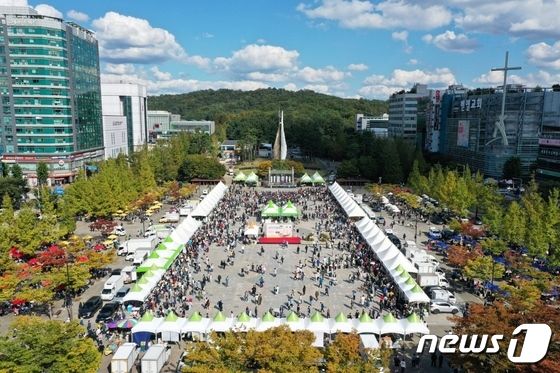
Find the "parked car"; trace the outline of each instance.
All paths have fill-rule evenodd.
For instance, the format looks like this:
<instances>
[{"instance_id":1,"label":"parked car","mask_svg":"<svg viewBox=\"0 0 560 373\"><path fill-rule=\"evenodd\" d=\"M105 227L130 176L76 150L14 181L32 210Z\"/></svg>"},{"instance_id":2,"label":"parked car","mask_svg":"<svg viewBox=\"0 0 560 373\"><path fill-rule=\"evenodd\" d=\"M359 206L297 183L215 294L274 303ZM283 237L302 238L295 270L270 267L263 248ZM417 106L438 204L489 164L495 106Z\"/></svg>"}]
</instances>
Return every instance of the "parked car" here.
<instances>
[{"instance_id":1,"label":"parked car","mask_svg":"<svg viewBox=\"0 0 560 373\"><path fill-rule=\"evenodd\" d=\"M96 318L96 323L103 321L111 320L116 313L119 308L120 304L116 302L109 302L104 305L101 309L99 313Z\"/></svg>"},{"instance_id":2,"label":"parked car","mask_svg":"<svg viewBox=\"0 0 560 373\"><path fill-rule=\"evenodd\" d=\"M434 214L430 216L430 222L434 223L432 224L441 225L445 223L445 222L441 215L437 214Z\"/></svg>"},{"instance_id":3,"label":"parked car","mask_svg":"<svg viewBox=\"0 0 560 373\"><path fill-rule=\"evenodd\" d=\"M399 238L395 235L391 233L392 234L387 234L388 239L399 249L403 248L402 247L402 244Z\"/></svg>"},{"instance_id":4,"label":"parked car","mask_svg":"<svg viewBox=\"0 0 560 373\"><path fill-rule=\"evenodd\" d=\"M440 230L438 228L434 227L430 227L429 229L428 236L432 239L440 239L442 238L442 234Z\"/></svg>"},{"instance_id":5,"label":"parked car","mask_svg":"<svg viewBox=\"0 0 560 373\"><path fill-rule=\"evenodd\" d=\"M378 216L377 219L377 223L382 225L382 223L383 225L385 221L384 217L380 216Z\"/></svg>"},{"instance_id":6,"label":"parked car","mask_svg":"<svg viewBox=\"0 0 560 373\"><path fill-rule=\"evenodd\" d=\"M374 212L381 212L383 208L382 205L378 204L372 204L371 207Z\"/></svg>"},{"instance_id":7,"label":"parked car","mask_svg":"<svg viewBox=\"0 0 560 373\"><path fill-rule=\"evenodd\" d=\"M123 286L118 290L113 299L113 301L118 303L122 304L123 302L124 297L127 295L130 290L130 287L128 286Z\"/></svg>"},{"instance_id":8,"label":"parked car","mask_svg":"<svg viewBox=\"0 0 560 373\"><path fill-rule=\"evenodd\" d=\"M435 314L440 313L451 313L455 315L459 312L459 308L456 306L448 302L432 302L430 305L430 309L431 313Z\"/></svg>"},{"instance_id":9,"label":"parked car","mask_svg":"<svg viewBox=\"0 0 560 373\"><path fill-rule=\"evenodd\" d=\"M112 234L114 234L118 236L124 236L126 235L126 231L125 231L124 227L120 226L116 226L111 233Z\"/></svg>"},{"instance_id":10,"label":"parked car","mask_svg":"<svg viewBox=\"0 0 560 373\"><path fill-rule=\"evenodd\" d=\"M82 304L79 308L78 314L79 318L89 318L93 316L101 307L103 303L101 297L99 296L94 296L89 298L86 302Z\"/></svg>"}]
</instances>

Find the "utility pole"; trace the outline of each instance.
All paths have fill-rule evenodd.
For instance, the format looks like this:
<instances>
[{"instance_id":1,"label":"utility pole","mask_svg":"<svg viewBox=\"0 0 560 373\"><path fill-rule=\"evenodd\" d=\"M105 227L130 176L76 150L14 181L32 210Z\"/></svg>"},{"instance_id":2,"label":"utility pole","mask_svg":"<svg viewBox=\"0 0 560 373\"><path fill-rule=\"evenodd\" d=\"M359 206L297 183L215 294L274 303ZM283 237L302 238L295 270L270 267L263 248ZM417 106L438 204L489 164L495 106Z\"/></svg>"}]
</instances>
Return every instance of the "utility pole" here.
<instances>
[{"instance_id":1,"label":"utility pole","mask_svg":"<svg viewBox=\"0 0 560 373\"><path fill-rule=\"evenodd\" d=\"M506 94L507 90L506 86L507 82L507 74L509 70L521 70L521 67L512 67L508 66L508 61L509 53L510 52L506 51L505 58L505 62L504 67L498 68L492 68L491 71L503 71L503 83L502 90L503 88L501 108L501 113L496 123L494 128L493 139L489 141L486 146L497 139L497 131L501 131L500 132L502 139L502 144L506 146L508 145L508 142L505 129L505 114Z\"/></svg>"}]
</instances>

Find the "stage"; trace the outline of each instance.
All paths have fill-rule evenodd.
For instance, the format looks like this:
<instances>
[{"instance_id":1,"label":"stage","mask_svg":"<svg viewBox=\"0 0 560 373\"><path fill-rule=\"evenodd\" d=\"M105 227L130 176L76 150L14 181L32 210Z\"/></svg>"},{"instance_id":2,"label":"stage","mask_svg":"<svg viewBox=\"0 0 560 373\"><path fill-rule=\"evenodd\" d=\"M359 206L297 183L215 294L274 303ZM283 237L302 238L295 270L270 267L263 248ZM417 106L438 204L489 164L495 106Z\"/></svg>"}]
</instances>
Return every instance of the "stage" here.
<instances>
[{"instance_id":1,"label":"stage","mask_svg":"<svg viewBox=\"0 0 560 373\"><path fill-rule=\"evenodd\" d=\"M281 244L285 243L292 244L300 244L302 240L298 237L261 237L257 240L259 244Z\"/></svg>"}]
</instances>

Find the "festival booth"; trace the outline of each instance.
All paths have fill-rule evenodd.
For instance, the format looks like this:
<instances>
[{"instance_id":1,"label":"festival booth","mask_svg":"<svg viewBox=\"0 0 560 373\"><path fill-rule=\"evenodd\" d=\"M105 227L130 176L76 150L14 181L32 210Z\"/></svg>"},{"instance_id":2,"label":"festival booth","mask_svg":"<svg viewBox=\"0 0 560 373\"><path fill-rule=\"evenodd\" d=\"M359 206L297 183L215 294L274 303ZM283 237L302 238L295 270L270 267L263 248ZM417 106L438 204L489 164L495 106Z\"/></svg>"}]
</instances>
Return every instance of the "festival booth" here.
<instances>
[{"instance_id":1,"label":"festival booth","mask_svg":"<svg viewBox=\"0 0 560 373\"><path fill-rule=\"evenodd\" d=\"M374 334L360 334L360 348L361 350L368 349L376 349L380 346L378 341Z\"/></svg>"},{"instance_id":2,"label":"festival booth","mask_svg":"<svg viewBox=\"0 0 560 373\"><path fill-rule=\"evenodd\" d=\"M390 313L384 315L380 318L376 319L376 323L379 330L379 335L388 334L401 334L401 335L405 334L404 328L402 324Z\"/></svg>"},{"instance_id":3,"label":"festival booth","mask_svg":"<svg viewBox=\"0 0 560 373\"><path fill-rule=\"evenodd\" d=\"M313 185L324 185L325 183L325 181L321 175L317 172L316 171L312 177L311 177Z\"/></svg>"},{"instance_id":4,"label":"festival booth","mask_svg":"<svg viewBox=\"0 0 560 373\"><path fill-rule=\"evenodd\" d=\"M260 229L258 224L254 221L249 221L245 227L244 230L244 236L254 239L257 239L259 235Z\"/></svg>"},{"instance_id":5,"label":"festival booth","mask_svg":"<svg viewBox=\"0 0 560 373\"><path fill-rule=\"evenodd\" d=\"M261 244L301 244L301 238L294 236L293 227L293 223L287 222L275 222L267 220L263 225L263 237L260 237L258 241Z\"/></svg>"},{"instance_id":6,"label":"festival booth","mask_svg":"<svg viewBox=\"0 0 560 373\"><path fill-rule=\"evenodd\" d=\"M259 180L258 176L253 172L250 172L252 173L248 175L245 181L246 184L254 185L258 185L257 184Z\"/></svg>"},{"instance_id":7,"label":"festival booth","mask_svg":"<svg viewBox=\"0 0 560 373\"><path fill-rule=\"evenodd\" d=\"M404 328L405 334L431 334L427 326L416 313L413 313L405 319L398 320Z\"/></svg>"},{"instance_id":8,"label":"festival booth","mask_svg":"<svg viewBox=\"0 0 560 373\"><path fill-rule=\"evenodd\" d=\"M260 332L283 325L282 324L282 320L278 318L275 318L268 310L263 316L261 320L258 322L255 330L259 332Z\"/></svg>"},{"instance_id":9,"label":"festival booth","mask_svg":"<svg viewBox=\"0 0 560 373\"><path fill-rule=\"evenodd\" d=\"M184 326L187 322L187 319L178 317L173 311L170 311L162 323L158 326L157 331L158 335L160 332L162 341L167 342L178 342L181 338L181 331Z\"/></svg>"},{"instance_id":10,"label":"festival booth","mask_svg":"<svg viewBox=\"0 0 560 373\"><path fill-rule=\"evenodd\" d=\"M291 201L289 201L283 206L282 207L281 212L281 216L284 217L296 218L299 216L299 212L295 206L293 205Z\"/></svg>"},{"instance_id":11,"label":"festival booth","mask_svg":"<svg viewBox=\"0 0 560 373\"><path fill-rule=\"evenodd\" d=\"M214 317L208 327L208 333L213 331L218 332L225 332L231 330L237 319L229 317L224 316L220 310Z\"/></svg>"},{"instance_id":12,"label":"festival booth","mask_svg":"<svg viewBox=\"0 0 560 373\"><path fill-rule=\"evenodd\" d=\"M190 215L194 218L206 218L213 210L226 193L227 187L223 182L219 182L208 194L196 207Z\"/></svg>"},{"instance_id":13,"label":"festival booth","mask_svg":"<svg viewBox=\"0 0 560 373\"><path fill-rule=\"evenodd\" d=\"M351 333L354 328L353 324L346 317L343 312L340 312L334 319L330 319L330 332L331 334L340 333Z\"/></svg>"},{"instance_id":14,"label":"festival booth","mask_svg":"<svg viewBox=\"0 0 560 373\"><path fill-rule=\"evenodd\" d=\"M253 318L248 315L244 312L242 312L237 318L233 326L233 330L241 332L247 332L251 329L255 329L259 320L257 318Z\"/></svg>"},{"instance_id":15,"label":"festival booth","mask_svg":"<svg viewBox=\"0 0 560 373\"><path fill-rule=\"evenodd\" d=\"M305 330L305 321L299 318L299 316L293 311L291 311L288 315L285 320L285 324L289 327L292 332L303 330Z\"/></svg>"},{"instance_id":16,"label":"festival booth","mask_svg":"<svg viewBox=\"0 0 560 373\"><path fill-rule=\"evenodd\" d=\"M206 333L211 322L211 319L207 318L203 318L199 312L194 312L189 318L186 323L182 327L180 332L184 334L191 333L191 335L199 340L203 340L203 335Z\"/></svg>"},{"instance_id":17,"label":"festival booth","mask_svg":"<svg viewBox=\"0 0 560 373\"><path fill-rule=\"evenodd\" d=\"M273 201L268 201L267 206L265 207L261 213L262 218L263 217L280 217L282 212L280 207L276 205Z\"/></svg>"},{"instance_id":18,"label":"festival booth","mask_svg":"<svg viewBox=\"0 0 560 373\"><path fill-rule=\"evenodd\" d=\"M133 342L139 345L146 345L150 340L154 339L157 332L158 328L163 321L163 318L155 318L152 313L149 309L141 318L139 322L131 329L132 337Z\"/></svg>"},{"instance_id":19,"label":"festival booth","mask_svg":"<svg viewBox=\"0 0 560 373\"><path fill-rule=\"evenodd\" d=\"M238 183L242 183L246 181L247 177L243 172L244 171L240 171L233 179L233 181Z\"/></svg>"},{"instance_id":20,"label":"festival booth","mask_svg":"<svg viewBox=\"0 0 560 373\"><path fill-rule=\"evenodd\" d=\"M367 313L363 312L358 319L353 319L352 321L354 328L358 334L367 333L372 333L379 334L379 329L378 325L374 321Z\"/></svg>"},{"instance_id":21,"label":"festival booth","mask_svg":"<svg viewBox=\"0 0 560 373\"><path fill-rule=\"evenodd\" d=\"M348 217L352 219L358 219L366 217L366 213L347 193L339 184L335 182L330 187L329 185L329 190L334 197L345 212Z\"/></svg>"},{"instance_id":22,"label":"festival booth","mask_svg":"<svg viewBox=\"0 0 560 373\"><path fill-rule=\"evenodd\" d=\"M311 177L306 173L304 173L300 180L300 184L304 184L306 185L313 184L313 181Z\"/></svg>"}]
</instances>

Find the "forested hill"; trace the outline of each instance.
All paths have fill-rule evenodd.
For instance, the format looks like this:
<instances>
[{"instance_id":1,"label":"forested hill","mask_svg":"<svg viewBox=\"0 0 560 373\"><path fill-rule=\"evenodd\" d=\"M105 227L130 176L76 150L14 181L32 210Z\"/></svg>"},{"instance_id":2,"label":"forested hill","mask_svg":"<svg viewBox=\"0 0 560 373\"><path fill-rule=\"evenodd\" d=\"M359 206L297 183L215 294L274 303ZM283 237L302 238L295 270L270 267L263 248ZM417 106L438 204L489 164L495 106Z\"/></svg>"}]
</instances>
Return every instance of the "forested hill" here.
<instances>
[{"instance_id":1,"label":"forested hill","mask_svg":"<svg viewBox=\"0 0 560 373\"><path fill-rule=\"evenodd\" d=\"M305 90L294 92L281 89L263 89L252 91L236 91L223 89L215 91L211 90L201 91L186 94L153 96L148 99L149 110L166 110L179 115L184 119L206 119L216 121L218 139L238 139L253 149L261 142L273 142L278 124L278 111L283 109L286 134L289 145L299 145L308 155L321 156L339 160L346 158L350 143L356 143L354 138L355 114L360 113L378 115L387 112L387 103L382 101L359 99L345 99Z\"/></svg>"},{"instance_id":2,"label":"forested hill","mask_svg":"<svg viewBox=\"0 0 560 373\"><path fill-rule=\"evenodd\" d=\"M276 112L283 109L286 113L294 112L311 114L315 112L326 111L335 111L342 117L349 120L353 124L356 113L379 114L387 112L387 105L385 101L358 99L345 99L318 93L308 90L292 91L271 88L252 91L239 91L224 89L199 91L185 94L149 96L149 110L165 110L181 115L183 119L200 119L219 120L222 114L234 114L249 111Z\"/></svg>"}]
</instances>

